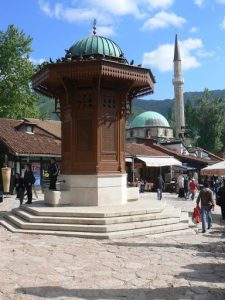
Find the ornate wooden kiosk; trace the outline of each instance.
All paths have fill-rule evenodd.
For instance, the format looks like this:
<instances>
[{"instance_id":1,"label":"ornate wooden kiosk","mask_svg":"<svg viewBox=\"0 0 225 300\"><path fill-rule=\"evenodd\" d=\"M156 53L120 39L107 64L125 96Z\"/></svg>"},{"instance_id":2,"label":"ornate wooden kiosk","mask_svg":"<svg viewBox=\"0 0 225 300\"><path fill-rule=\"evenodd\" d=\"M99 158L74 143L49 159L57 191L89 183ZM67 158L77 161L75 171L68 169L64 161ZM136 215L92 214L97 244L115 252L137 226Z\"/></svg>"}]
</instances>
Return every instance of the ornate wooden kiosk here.
<instances>
[{"instance_id":1,"label":"ornate wooden kiosk","mask_svg":"<svg viewBox=\"0 0 225 300\"><path fill-rule=\"evenodd\" d=\"M125 169L125 129L126 115L130 112L132 99L137 96L142 96L153 92L154 86L154 78L150 70L128 64L119 46L109 39L96 35L95 28L93 34L74 44L66 53L65 57L53 63L47 63L32 78L33 88L39 92L55 99L57 112L60 116L62 123L62 158L61 177L65 182L58 193L58 204L83 205L99 206L125 204L127 200L127 179ZM47 200L51 196L49 191L45 196Z\"/></svg>"}]
</instances>

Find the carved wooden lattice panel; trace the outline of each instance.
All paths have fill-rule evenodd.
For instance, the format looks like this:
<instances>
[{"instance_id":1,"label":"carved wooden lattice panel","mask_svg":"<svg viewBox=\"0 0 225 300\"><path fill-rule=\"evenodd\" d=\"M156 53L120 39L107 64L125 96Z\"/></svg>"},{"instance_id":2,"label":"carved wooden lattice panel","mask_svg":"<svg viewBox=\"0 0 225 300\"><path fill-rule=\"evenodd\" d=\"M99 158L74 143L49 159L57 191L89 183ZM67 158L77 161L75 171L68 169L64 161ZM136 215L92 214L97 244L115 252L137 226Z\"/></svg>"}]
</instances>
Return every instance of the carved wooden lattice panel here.
<instances>
[{"instance_id":1,"label":"carved wooden lattice panel","mask_svg":"<svg viewBox=\"0 0 225 300\"><path fill-rule=\"evenodd\" d=\"M115 142L116 126L117 125L114 119L110 121L105 122L107 123L102 124L102 152L115 152L116 150L116 140Z\"/></svg>"},{"instance_id":2,"label":"carved wooden lattice panel","mask_svg":"<svg viewBox=\"0 0 225 300\"><path fill-rule=\"evenodd\" d=\"M117 112L118 104L117 97L116 93L106 90L102 91L101 98L101 115L100 119L101 131L101 151L104 152L111 153L115 153L116 151L117 125Z\"/></svg>"},{"instance_id":3,"label":"carved wooden lattice panel","mask_svg":"<svg viewBox=\"0 0 225 300\"><path fill-rule=\"evenodd\" d=\"M109 95L103 94L102 97L102 107L105 109L115 109L116 107L116 99L115 95Z\"/></svg>"},{"instance_id":4,"label":"carved wooden lattice panel","mask_svg":"<svg viewBox=\"0 0 225 300\"><path fill-rule=\"evenodd\" d=\"M83 109L88 108L92 108L93 104L93 101L91 95L88 93L81 93L79 94L78 94L76 103L78 108Z\"/></svg>"},{"instance_id":5,"label":"carved wooden lattice panel","mask_svg":"<svg viewBox=\"0 0 225 300\"><path fill-rule=\"evenodd\" d=\"M83 119L85 120L77 120L77 147L78 151L88 151L92 149L92 120L88 119Z\"/></svg>"}]
</instances>

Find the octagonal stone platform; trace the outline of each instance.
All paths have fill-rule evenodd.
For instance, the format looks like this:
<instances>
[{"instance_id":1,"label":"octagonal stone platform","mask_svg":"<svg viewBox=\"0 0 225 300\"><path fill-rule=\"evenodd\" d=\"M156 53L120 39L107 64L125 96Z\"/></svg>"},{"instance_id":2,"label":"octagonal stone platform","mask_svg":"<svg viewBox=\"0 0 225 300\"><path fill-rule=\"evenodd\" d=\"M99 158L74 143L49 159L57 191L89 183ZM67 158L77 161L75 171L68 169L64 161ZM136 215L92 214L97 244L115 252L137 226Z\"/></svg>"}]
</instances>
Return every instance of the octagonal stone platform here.
<instances>
[{"instance_id":1,"label":"octagonal stone platform","mask_svg":"<svg viewBox=\"0 0 225 300\"><path fill-rule=\"evenodd\" d=\"M44 205L43 201L38 201L30 205L24 205L19 208L14 209L10 212L5 214L4 218L0 223L13 232L17 232L39 234L48 234L81 237L88 238L105 239L120 238L161 233L175 231L185 230L189 227L187 214L181 213L181 210L167 205L165 201L157 201L152 199L148 201L142 200L128 203L122 206L100 207L76 207L72 206L50 207Z\"/></svg>"}]
</instances>

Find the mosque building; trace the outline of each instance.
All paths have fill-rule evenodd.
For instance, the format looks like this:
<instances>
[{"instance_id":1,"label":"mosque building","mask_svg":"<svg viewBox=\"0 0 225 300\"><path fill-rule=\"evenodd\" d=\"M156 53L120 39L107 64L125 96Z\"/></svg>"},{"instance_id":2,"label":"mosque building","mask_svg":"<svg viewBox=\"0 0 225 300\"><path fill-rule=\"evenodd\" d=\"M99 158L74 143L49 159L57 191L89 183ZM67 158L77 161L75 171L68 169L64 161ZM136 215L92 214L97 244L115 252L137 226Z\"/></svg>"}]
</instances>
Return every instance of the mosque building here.
<instances>
[{"instance_id":1,"label":"mosque building","mask_svg":"<svg viewBox=\"0 0 225 300\"><path fill-rule=\"evenodd\" d=\"M168 140L173 139L173 130L170 126L167 120L164 116L157 112L151 111L147 111L142 113L134 118L126 132L126 140L132 142L136 140L136 138L147 139L159 140L164 141Z\"/></svg>"}]
</instances>

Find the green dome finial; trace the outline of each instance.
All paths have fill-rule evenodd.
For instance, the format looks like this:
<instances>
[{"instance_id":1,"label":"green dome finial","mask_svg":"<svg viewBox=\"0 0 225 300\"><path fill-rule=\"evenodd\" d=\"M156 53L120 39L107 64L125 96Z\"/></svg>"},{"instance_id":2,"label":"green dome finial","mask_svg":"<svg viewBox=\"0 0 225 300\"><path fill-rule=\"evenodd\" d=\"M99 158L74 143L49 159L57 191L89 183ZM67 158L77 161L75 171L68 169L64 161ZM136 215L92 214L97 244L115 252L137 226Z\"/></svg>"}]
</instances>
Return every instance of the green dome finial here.
<instances>
[{"instance_id":1,"label":"green dome finial","mask_svg":"<svg viewBox=\"0 0 225 300\"><path fill-rule=\"evenodd\" d=\"M93 35L96 35L96 26L97 22L95 18L93 22Z\"/></svg>"}]
</instances>

